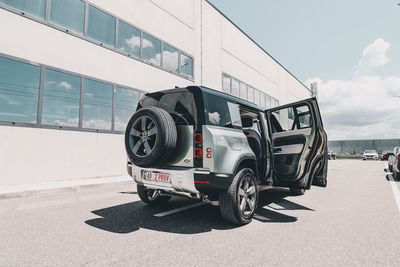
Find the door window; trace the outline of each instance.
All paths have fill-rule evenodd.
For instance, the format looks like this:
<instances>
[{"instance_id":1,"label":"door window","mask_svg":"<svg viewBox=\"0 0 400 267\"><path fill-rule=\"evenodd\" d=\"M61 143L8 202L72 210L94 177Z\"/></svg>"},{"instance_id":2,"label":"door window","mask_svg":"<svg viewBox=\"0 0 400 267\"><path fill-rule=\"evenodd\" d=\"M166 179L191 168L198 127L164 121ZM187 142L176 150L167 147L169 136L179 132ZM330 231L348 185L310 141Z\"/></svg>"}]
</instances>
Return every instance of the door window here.
<instances>
[{"instance_id":1,"label":"door window","mask_svg":"<svg viewBox=\"0 0 400 267\"><path fill-rule=\"evenodd\" d=\"M299 106L290 107L284 108L279 110L279 112L274 112L271 116L271 120L272 128L273 132L280 132L297 130L306 128L310 128L312 125L312 120L310 111L309 106L305 105L301 105Z\"/></svg>"}]
</instances>

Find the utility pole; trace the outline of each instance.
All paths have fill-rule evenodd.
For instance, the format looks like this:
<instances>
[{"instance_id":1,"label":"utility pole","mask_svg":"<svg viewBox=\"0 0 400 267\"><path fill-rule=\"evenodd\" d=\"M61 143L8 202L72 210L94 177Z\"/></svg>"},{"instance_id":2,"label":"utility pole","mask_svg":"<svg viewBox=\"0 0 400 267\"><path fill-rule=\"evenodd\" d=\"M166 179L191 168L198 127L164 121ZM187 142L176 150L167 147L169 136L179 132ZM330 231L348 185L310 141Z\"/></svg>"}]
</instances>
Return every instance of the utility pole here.
<instances>
[{"instance_id":1,"label":"utility pole","mask_svg":"<svg viewBox=\"0 0 400 267\"><path fill-rule=\"evenodd\" d=\"M312 82L310 85L310 86L312 97L314 97L318 99L318 83L316 82Z\"/></svg>"}]
</instances>

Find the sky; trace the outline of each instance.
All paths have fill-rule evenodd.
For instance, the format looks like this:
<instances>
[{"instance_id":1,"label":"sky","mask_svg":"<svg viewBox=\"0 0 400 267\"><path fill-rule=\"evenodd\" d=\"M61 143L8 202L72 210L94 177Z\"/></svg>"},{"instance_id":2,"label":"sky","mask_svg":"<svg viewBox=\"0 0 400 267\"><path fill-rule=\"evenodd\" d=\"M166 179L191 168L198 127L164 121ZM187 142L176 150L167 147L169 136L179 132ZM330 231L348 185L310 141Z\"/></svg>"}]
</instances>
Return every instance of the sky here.
<instances>
[{"instance_id":1,"label":"sky","mask_svg":"<svg viewBox=\"0 0 400 267\"><path fill-rule=\"evenodd\" d=\"M400 138L400 96L400 77L400 9L399 0L338 0L334 1L320 0L306 0L300 1L290 0L209 0L270 54L307 86L311 82L318 81L319 91L318 99L326 131L330 140Z\"/></svg>"}]
</instances>

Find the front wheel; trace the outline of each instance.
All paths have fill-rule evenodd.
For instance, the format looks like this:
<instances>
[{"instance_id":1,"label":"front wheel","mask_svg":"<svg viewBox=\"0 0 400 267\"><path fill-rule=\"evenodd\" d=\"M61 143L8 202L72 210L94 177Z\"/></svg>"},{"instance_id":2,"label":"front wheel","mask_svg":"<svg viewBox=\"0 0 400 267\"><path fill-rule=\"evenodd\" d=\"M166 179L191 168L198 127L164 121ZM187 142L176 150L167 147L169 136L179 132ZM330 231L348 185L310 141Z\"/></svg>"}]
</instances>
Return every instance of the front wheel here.
<instances>
[{"instance_id":1,"label":"front wheel","mask_svg":"<svg viewBox=\"0 0 400 267\"><path fill-rule=\"evenodd\" d=\"M257 207L258 199L258 192L257 188L256 179L253 170L249 168L244 168L239 171L235 176L229 189L225 192L221 192L219 198L220 209L222 216L225 220L233 223L239 225L244 225L250 223Z\"/></svg>"},{"instance_id":2,"label":"front wheel","mask_svg":"<svg viewBox=\"0 0 400 267\"><path fill-rule=\"evenodd\" d=\"M296 195L296 196L300 195L304 195L305 193L305 189L294 188L290 188L290 191L292 195Z\"/></svg>"},{"instance_id":3,"label":"front wheel","mask_svg":"<svg viewBox=\"0 0 400 267\"><path fill-rule=\"evenodd\" d=\"M141 185L137 185L137 191L139 196L142 201L149 205L154 206L165 204L171 197L169 196L160 195L160 193L156 190L152 190L148 189Z\"/></svg>"}]
</instances>

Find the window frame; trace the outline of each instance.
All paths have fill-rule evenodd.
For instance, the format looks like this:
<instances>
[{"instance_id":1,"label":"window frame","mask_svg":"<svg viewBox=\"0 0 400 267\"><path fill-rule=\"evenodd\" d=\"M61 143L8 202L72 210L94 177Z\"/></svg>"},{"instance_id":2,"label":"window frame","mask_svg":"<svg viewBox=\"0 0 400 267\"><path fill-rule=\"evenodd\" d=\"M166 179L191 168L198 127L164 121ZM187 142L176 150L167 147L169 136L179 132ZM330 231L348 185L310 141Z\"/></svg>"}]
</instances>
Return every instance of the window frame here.
<instances>
[{"instance_id":1,"label":"window frame","mask_svg":"<svg viewBox=\"0 0 400 267\"><path fill-rule=\"evenodd\" d=\"M97 45L117 53L154 67L185 79L194 82L195 72L195 58L189 53L161 39L130 22L119 17L110 12L87 0L82 0L85 4L84 30L82 34L76 32L65 28L50 21L50 10L51 0L46 0L45 10L45 14L44 18L38 17L7 5L4 3L0 3L0 8L45 25L65 33ZM143 33L146 33L161 41L161 46L165 43L175 48L179 51L179 57L183 54L192 59L192 75L190 76L180 72L171 72L161 66L160 66L144 61L141 54L139 58L119 50L116 43L118 39L118 26L119 20L141 31L141 45L143 40ZM115 23L114 44L111 46L107 44L102 44L101 42L87 36L89 5L115 18ZM161 62L163 56L161 51ZM142 45L140 49L142 51ZM179 62L180 64L180 57Z\"/></svg>"},{"instance_id":2,"label":"window frame","mask_svg":"<svg viewBox=\"0 0 400 267\"><path fill-rule=\"evenodd\" d=\"M9 55L0 53L0 57L31 65L36 66L40 68L40 80L39 87L38 104L37 119L36 123L20 122L4 121L0 121L0 125L11 126L38 128L52 129L67 130L89 132L107 133L118 134L123 134L125 131L118 131L114 130L115 126L115 108L116 110L115 101L116 87L122 87L126 89L135 91L135 92L139 93L139 100L143 94L147 93L146 91L135 88L117 83L112 82L81 74L67 70L40 63L34 62ZM65 126L42 124L43 95L44 89L44 76L46 69L52 70L80 77L81 79L79 111L79 123L78 127ZM82 128L83 114L84 92L85 91L84 82L85 79L88 79L104 83L113 85L112 108L112 121L111 130L87 128Z\"/></svg>"}]
</instances>

